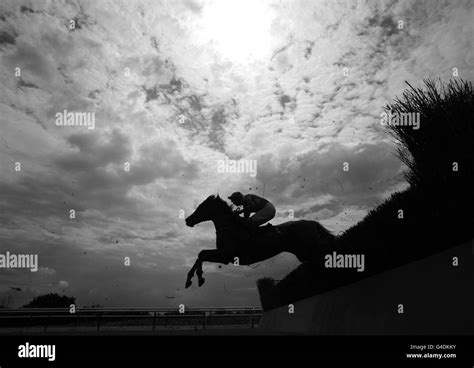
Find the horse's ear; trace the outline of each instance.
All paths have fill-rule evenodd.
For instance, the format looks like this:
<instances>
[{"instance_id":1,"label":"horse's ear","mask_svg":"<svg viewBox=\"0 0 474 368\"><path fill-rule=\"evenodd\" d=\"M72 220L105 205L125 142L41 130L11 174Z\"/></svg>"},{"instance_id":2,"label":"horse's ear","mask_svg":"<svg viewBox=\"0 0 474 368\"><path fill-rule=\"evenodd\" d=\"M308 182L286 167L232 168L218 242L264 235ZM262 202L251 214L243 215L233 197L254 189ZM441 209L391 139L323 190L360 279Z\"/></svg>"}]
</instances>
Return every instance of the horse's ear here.
<instances>
[{"instance_id":1,"label":"horse's ear","mask_svg":"<svg viewBox=\"0 0 474 368\"><path fill-rule=\"evenodd\" d=\"M217 193L216 198L217 199L221 199L219 195L219 193Z\"/></svg>"}]
</instances>

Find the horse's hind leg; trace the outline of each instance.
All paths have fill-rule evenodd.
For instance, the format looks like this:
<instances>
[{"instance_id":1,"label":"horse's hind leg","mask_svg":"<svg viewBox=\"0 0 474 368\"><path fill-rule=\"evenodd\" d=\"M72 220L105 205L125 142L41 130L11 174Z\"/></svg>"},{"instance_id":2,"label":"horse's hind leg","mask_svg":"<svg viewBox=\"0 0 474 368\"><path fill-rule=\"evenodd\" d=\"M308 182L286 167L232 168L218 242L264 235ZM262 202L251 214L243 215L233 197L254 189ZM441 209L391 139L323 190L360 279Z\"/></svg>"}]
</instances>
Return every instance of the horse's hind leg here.
<instances>
[{"instance_id":1,"label":"horse's hind leg","mask_svg":"<svg viewBox=\"0 0 474 368\"><path fill-rule=\"evenodd\" d=\"M198 284L200 288L204 283L205 281L205 278L202 277L203 273L202 266L202 262L200 262L197 268L196 273L196 274L198 278Z\"/></svg>"},{"instance_id":2,"label":"horse's hind leg","mask_svg":"<svg viewBox=\"0 0 474 368\"><path fill-rule=\"evenodd\" d=\"M202 273L202 265L200 262L199 258L198 258L188 273L187 276L185 287L185 288L189 288L192 284L192 279L198 267L198 265L201 270L201 275Z\"/></svg>"},{"instance_id":3,"label":"horse's hind leg","mask_svg":"<svg viewBox=\"0 0 474 368\"><path fill-rule=\"evenodd\" d=\"M213 250L205 250L201 251L195 265L196 265L196 272L198 279L198 283L200 287L204 284L205 280L202 276L203 272L202 267L202 262L209 262L226 264L230 262L233 252L229 250L211 249Z\"/></svg>"}]
</instances>

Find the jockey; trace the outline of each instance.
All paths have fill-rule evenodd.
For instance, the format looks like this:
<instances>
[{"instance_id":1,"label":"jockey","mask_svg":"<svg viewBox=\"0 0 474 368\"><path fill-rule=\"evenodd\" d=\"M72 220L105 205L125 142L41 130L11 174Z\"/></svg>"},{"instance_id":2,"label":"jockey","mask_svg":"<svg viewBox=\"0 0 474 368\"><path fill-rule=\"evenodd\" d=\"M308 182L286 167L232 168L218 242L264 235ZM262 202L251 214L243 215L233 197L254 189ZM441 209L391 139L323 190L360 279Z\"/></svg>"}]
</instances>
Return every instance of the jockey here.
<instances>
[{"instance_id":1,"label":"jockey","mask_svg":"<svg viewBox=\"0 0 474 368\"><path fill-rule=\"evenodd\" d=\"M257 227L271 220L276 215L276 210L272 203L265 199L256 195L252 194L243 195L242 193L238 192L234 192L229 198L235 206L242 206L243 208L234 212L238 214L244 212L244 217L249 223L251 232L254 233ZM249 218L251 213L255 213L253 216Z\"/></svg>"}]
</instances>

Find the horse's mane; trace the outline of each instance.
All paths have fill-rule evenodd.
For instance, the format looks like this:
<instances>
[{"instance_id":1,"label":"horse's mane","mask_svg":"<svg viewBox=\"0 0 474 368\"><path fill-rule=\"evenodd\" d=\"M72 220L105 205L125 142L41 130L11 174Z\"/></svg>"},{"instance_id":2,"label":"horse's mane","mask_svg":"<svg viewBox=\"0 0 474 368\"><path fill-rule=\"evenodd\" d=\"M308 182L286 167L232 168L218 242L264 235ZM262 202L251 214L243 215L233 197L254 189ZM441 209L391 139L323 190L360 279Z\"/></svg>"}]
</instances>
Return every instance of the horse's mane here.
<instances>
[{"instance_id":1,"label":"horse's mane","mask_svg":"<svg viewBox=\"0 0 474 368\"><path fill-rule=\"evenodd\" d=\"M218 195L213 195L212 198L220 208L224 209L226 212L227 213L234 215L236 215L229 204Z\"/></svg>"}]
</instances>

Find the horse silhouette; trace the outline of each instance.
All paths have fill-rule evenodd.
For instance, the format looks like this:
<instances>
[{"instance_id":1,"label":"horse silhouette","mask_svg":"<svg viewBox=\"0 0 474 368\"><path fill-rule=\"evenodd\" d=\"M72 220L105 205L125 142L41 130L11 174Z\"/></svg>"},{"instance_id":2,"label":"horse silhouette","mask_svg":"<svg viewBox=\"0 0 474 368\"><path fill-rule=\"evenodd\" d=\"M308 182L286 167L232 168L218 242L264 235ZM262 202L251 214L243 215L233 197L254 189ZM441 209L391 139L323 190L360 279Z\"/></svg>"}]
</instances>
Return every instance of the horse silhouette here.
<instances>
[{"instance_id":1,"label":"horse silhouette","mask_svg":"<svg viewBox=\"0 0 474 368\"><path fill-rule=\"evenodd\" d=\"M237 265L250 265L270 258L282 252L288 252L294 254L300 262L317 260L319 255L328 252L335 237L317 221L302 220L286 222L276 226L269 225L258 228L255 234L251 235L243 218L237 215L227 203L217 195L211 195L199 205L191 215L185 219L186 225L191 227L202 222L213 221L216 231L216 249L201 250L196 261L188 273L185 288L190 287L195 273L197 274L199 287L203 285L205 280L202 276L203 272L202 267L203 262L211 262L224 264L233 263Z\"/></svg>"}]
</instances>

